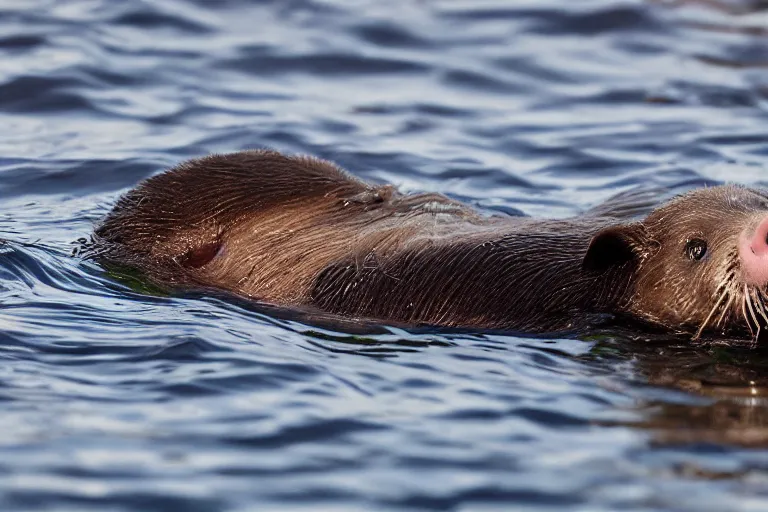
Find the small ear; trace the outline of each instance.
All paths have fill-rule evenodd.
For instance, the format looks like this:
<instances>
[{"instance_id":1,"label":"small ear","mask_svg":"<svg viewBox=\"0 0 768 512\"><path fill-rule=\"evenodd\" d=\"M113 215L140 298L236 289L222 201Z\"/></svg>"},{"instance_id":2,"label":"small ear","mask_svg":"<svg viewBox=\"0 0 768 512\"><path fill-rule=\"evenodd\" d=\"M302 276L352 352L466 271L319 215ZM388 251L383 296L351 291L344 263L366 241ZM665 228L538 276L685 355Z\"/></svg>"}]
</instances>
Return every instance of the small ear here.
<instances>
[{"instance_id":1,"label":"small ear","mask_svg":"<svg viewBox=\"0 0 768 512\"><path fill-rule=\"evenodd\" d=\"M582 267L586 270L602 272L612 267L620 265L636 258L638 254L638 249L644 237L644 231L642 225L638 223L610 226L599 231L592 239L582 262Z\"/></svg>"},{"instance_id":2,"label":"small ear","mask_svg":"<svg viewBox=\"0 0 768 512\"><path fill-rule=\"evenodd\" d=\"M202 244L188 250L181 260L182 266L193 268L199 268L209 263L217 256L221 253L222 243L218 240Z\"/></svg>"}]
</instances>

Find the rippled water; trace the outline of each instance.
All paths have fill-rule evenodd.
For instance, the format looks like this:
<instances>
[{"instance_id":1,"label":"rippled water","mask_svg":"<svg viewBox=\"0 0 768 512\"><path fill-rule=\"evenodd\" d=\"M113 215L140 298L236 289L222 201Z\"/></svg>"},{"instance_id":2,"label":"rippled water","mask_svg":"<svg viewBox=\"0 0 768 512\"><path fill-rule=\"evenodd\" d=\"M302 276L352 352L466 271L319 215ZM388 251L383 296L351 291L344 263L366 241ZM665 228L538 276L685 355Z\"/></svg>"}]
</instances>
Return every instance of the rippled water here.
<instances>
[{"instance_id":1,"label":"rippled water","mask_svg":"<svg viewBox=\"0 0 768 512\"><path fill-rule=\"evenodd\" d=\"M8 240L0 249L0 510L244 511L269 509L376 510L768 510L768 355L765 351L651 342L631 332L577 340L391 331L367 336L331 331L271 317L247 305L208 297L164 297L118 282L96 265L70 256L74 241L87 235L120 194L143 179L190 156L263 146L331 158L368 180L394 182L406 191L438 191L483 207L548 216L572 215L641 183L677 190L727 181L768 186L768 7L760 1L480 0L187 0L5 0L0 6L0 235Z\"/></svg>"}]
</instances>

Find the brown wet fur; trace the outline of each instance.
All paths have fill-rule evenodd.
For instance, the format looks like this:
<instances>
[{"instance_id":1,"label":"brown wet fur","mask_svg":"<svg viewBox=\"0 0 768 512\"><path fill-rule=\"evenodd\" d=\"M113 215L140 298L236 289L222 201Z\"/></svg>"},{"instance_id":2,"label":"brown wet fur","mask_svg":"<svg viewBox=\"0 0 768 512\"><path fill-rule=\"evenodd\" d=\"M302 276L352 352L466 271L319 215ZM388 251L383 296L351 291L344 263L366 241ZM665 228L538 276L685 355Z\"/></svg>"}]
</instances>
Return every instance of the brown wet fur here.
<instances>
[{"instance_id":1,"label":"brown wet fur","mask_svg":"<svg viewBox=\"0 0 768 512\"><path fill-rule=\"evenodd\" d=\"M468 206L437 194L402 195L389 185L374 186L359 180L325 160L287 156L271 151L247 151L192 160L148 180L124 196L96 230L90 253L103 261L139 268L155 283L171 288L218 288L271 304L292 307L309 307L345 317L404 324L497 329L539 333L581 330L599 322L637 320L677 332L754 332L762 321L759 311L751 315L741 294L747 293L762 308L762 291L745 290L741 284L735 243L742 230L768 211L768 201L762 191L733 186L699 189L655 209L645 220L626 221L627 205L615 200L581 216L562 220L485 216ZM685 256L685 243L693 237L706 237L712 248L706 259L696 263Z\"/></svg>"}]
</instances>

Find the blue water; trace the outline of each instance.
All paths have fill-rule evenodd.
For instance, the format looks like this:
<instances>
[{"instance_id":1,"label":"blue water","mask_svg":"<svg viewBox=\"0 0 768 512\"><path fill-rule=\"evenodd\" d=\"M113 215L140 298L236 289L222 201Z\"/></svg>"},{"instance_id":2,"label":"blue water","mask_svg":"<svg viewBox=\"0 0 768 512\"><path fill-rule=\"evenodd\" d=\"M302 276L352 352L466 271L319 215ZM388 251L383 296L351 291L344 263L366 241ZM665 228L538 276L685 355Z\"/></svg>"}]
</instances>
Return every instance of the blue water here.
<instances>
[{"instance_id":1,"label":"blue water","mask_svg":"<svg viewBox=\"0 0 768 512\"><path fill-rule=\"evenodd\" d=\"M648 183L674 191L727 181L768 186L768 8L759 1L491 0L132 0L6 0L0 4L0 238L0 387L0 510L189 511L317 510L768 511L768 355L765 351L648 340L637 332L580 339L529 339L502 335L387 332L363 337L269 317L246 305L208 297L166 297L117 281L96 264L70 256L123 191L185 158L258 146L331 158L368 180L395 183L406 191L438 191L482 207L557 218L578 213L618 192Z\"/></svg>"}]
</instances>

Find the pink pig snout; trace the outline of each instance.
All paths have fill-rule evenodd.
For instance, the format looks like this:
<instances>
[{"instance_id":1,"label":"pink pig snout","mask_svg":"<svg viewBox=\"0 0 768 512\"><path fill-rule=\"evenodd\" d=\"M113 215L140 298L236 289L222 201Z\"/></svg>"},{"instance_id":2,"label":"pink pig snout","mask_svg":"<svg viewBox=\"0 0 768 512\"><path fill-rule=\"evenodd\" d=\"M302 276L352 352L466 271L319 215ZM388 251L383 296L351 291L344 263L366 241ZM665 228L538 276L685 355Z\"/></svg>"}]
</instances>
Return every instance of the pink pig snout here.
<instances>
[{"instance_id":1,"label":"pink pig snout","mask_svg":"<svg viewBox=\"0 0 768 512\"><path fill-rule=\"evenodd\" d=\"M768 284L768 216L761 220L752 233L748 228L741 236L739 242L739 254L741 261L744 279L747 284L760 286Z\"/></svg>"}]
</instances>

